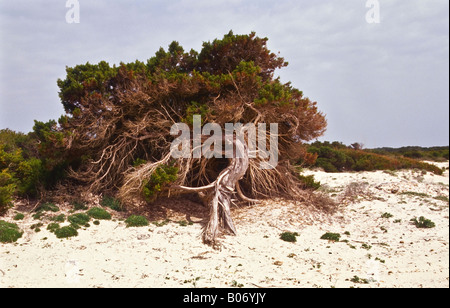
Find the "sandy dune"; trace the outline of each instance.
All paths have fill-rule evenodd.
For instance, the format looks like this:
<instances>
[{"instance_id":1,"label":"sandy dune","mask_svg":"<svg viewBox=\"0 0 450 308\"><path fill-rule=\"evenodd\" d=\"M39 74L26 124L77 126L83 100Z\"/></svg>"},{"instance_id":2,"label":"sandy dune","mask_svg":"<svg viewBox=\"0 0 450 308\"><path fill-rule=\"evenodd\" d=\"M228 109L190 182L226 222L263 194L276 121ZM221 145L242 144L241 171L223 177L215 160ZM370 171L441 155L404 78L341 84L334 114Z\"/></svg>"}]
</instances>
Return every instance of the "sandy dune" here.
<instances>
[{"instance_id":1,"label":"sandy dune","mask_svg":"<svg viewBox=\"0 0 450 308\"><path fill-rule=\"evenodd\" d=\"M202 244L200 240L202 208L198 207L188 216L188 210L172 208L163 214L171 221L161 227L151 223L148 227L127 228L122 220L104 221L79 231L79 236L68 239L58 239L44 227L37 233L29 228L36 222L28 212L23 220L16 222L25 232L15 244L0 244L0 287L345 287L449 287L449 174L447 169L443 177L418 171L368 172L333 174L316 171L307 171L324 185L323 190L339 202L339 212L331 216L282 200L265 201L255 206L235 209L233 213L239 235L222 237L222 250L214 250ZM422 215L437 224L435 228L419 229L409 220ZM283 231L298 232L297 243L282 242L280 235ZM341 242L331 242L319 238L326 232L340 233ZM11 221L16 212L12 209L2 220ZM193 221L191 225L181 226L179 220ZM383 218L383 213L389 213L393 217ZM448 168L448 163L439 164Z\"/></svg>"}]
</instances>

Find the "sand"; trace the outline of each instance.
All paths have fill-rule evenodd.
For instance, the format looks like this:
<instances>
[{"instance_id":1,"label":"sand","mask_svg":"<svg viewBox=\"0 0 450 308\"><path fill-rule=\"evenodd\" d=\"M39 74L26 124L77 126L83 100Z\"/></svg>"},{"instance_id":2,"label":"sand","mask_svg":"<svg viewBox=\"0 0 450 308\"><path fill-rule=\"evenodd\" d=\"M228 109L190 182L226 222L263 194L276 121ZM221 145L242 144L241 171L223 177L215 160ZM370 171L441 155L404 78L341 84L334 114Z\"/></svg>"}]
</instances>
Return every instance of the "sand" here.
<instances>
[{"instance_id":1,"label":"sand","mask_svg":"<svg viewBox=\"0 0 450 308\"><path fill-rule=\"evenodd\" d=\"M0 287L201 287L311 287L364 288L449 287L449 162L438 164L448 169L443 176L418 171L330 173L307 169L304 174L313 174L323 185L322 190L339 203L339 211L332 216L283 200L265 201L253 206L233 209L233 215L238 232L237 236L223 236L220 240L222 245L219 251L202 244L200 236L202 228L201 221L207 210L197 206L191 214L187 208L168 206L160 220L170 219L166 225L128 228L116 213L114 221L104 221L80 230L78 237L59 239L43 227L37 233L29 228L37 222L26 211L24 220L15 221L24 232L23 237L13 244L0 244ZM421 215L431 220L437 225L429 229L419 229L410 220ZM299 233L295 243L281 241L280 234L286 231ZM319 238L326 232L339 233L341 237L338 243ZM12 208L2 220L12 221L17 209ZM62 212L67 214L71 207L60 204ZM179 224L181 220L194 222L186 226ZM393 217L383 218L383 213L389 213Z\"/></svg>"}]
</instances>

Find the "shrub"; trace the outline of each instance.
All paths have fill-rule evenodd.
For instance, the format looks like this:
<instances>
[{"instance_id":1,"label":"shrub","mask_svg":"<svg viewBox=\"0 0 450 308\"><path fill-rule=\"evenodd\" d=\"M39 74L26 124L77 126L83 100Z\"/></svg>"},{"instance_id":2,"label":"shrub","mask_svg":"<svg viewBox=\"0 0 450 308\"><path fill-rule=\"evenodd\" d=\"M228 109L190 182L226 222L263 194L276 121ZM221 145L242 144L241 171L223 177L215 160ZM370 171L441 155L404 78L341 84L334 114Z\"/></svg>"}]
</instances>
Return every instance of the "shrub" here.
<instances>
[{"instance_id":1,"label":"shrub","mask_svg":"<svg viewBox=\"0 0 450 308\"><path fill-rule=\"evenodd\" d=\"M109 196L104 196L101 201L100 204L105 207L111 208L113 210L118 211L122 211L123 209L123 207L120 201L117 199L113 197Z\"/></svg>"},{"instance_id":2,"label":"shrub","mask_svg":"<svg viewBox=\"0 0 450 308\"><path fill-rule=\"evenodd\" d=\"M177 179L178 168L171 165L164 165L157 168L150 177L150 179L145 181L142 189L142 193L145 199L150 202L154 200L159 192L161 192L165 185L169 184L173 182Z\"/></svg>"},{"instance_id":3,"label":"shrub","mask_svg":"<svg viewBox=\"0 0 450 308\"><path fill-rule=\"evenodd\" d=\"M128 228L129 227L135 227L148 226L149 224L148 220L143 216L136 215L132 215L126 219L125 222Z\"/></svg>"},{"instance_id":4,"label":"shrub","mask_svg":"<svg viewBox=\"0 0 450 308\"><path fill-rule=\"evenodd\" d=\"M78 234L77 230L72 226L63 226L65 227L58 228L54 230L54 232L57 238L65 238L77 236Z\"/></svg>"},{"instance_id":5,"label":"shrub","mask_svg":"<svg viewBox=\"0 0 450 308\"><path fill-rule=\"evenodd\" d=\"M54 233L56 230L60 228L60 225L57 223L50 223L49 225L48 223L47 230L49 230L49 231Z\"/></svg>"},{"instance_id":6,"label":"shrub","mask_svg":"<svg viewBox=\"0 0 450 308\"><path fill-rule=\"evenodd\" d=\"M309 189L316 190L320 188L321 187L321 183L320 182L316 182L313 175L306 176L300 175L299 174L299 178L302 183L303 183L304 187L304 188Z\"/></svg>"},{"instance_id":7,"label":"shrub","mask_svg":"<svg viewBox=\"0 0 450 308\"><path fill-rule=\"evenodd\" d=\"M337 172L353 170L358 171L391 170L417 168L423 170L432 172L439 175L443 174L443 170L434 165L422 162L415 159L397 154L394 150L392 152L380 150L364 150L353 147L348 147L340 143L335 142L331 143L327 142L315 142L309 146L307 150L309 153L316 154L317 158L314 166L322 168L327 172ZM418 154L411 155L408 151L405 153L409 156L421 156ZM442 155L438 153L437 155Z\"/></svg>"},{"instance_id":8,"label":"shrub","mask_svg":"<svg viewBox=\"0 0 450 308\"><path fill-rule=\"evenodd\" d=\"M84 213L78 213L76 214L70 215L68 218L68 220L72 225L74 228L79 229L81 225L82 226L86 226L90 220L90 216Z\"/></svg>"},{"instance_id":9,"label":"shrub","mask_svg":"<svg viewBox=\"0 0 450 308\"><path fill-rule=\"evenodd\" d=\"M13 181L12 176L8 173L6 168L6 170L2 170L0 174L0 215L4 214L6 211L10 206L13 199L13 195L15 191L16 187L16 186Z\"/></svg>"},{"instance_id":10,"label":"shrub","mask_svg":"<svg viewBox=\"0 0 450 308\"><path fill-rule=\"evenodd\" d=\"M94 207L87 211L87 215L88 215L93 218L96 219L110 220L111 218L111 214L107 212L107 211L103 209L98 207Z\"/></svg>"},{"instance_id":11,"label":"shrub","mask_svg":"<svg viewBox=\"0 0 450 308\"><path fill-rule=\"evenodd\" d=\"M338 233L324 233L326 234L322 235L320 239L328 240L330 241L339 242L340 238L341 235Z\"/></svg>"},{"instance_id":12,"label":"shrub","mask_svg":"<svg viewBox=\"0 0 450 308\"><path fill-rule=\"evenodd\" d=\"M86 202L81 200L72 200L71 204L73 207L73 208L75 211L80 210L85 210L87 209Z\"/></svg>"},{"instance_id":13,"label":"shrub","mask_svg":"<svg viewBox=\"0 0 450 308\"><path fill-rule=\"evenodd\" d=\"M58 206L51 202L46 202L42 204L34 211L39 212L47 212L45 211L58 212L60 210Z\"/></svg>"},{"instance_id":14,"label":"shrub","mask_svg":"<svg viewBox=\"0 0 450 308\"><path fill-rule=\"evenodd\" d=\"M13 219L16 220L21 220L25 218L23 217L25 217L23 213L17 213L14 217Z\"/></svg>"},{"instance_id":15,"label":"shrub","mask_svg":"<svg viewBox=\"0 0 450 308\"><path fill-rule=\"evenodd\" d=\"M51 218L51 221L58 222L64 222L65 220L65 216L64 214L60 214L60 215L55 216Z\"/></svg>"},{"instance_id":16,"label":"shrub","mask_svg":"<svg viewBox=\"0 0 450 308\"><path fill-rule=\"evenodd\" d=\"M286 232L285 232L280 235L280 239L287 242L297 242L296 237L300 235L298 233Z\"/></svg>"},{"instance_id":17,"label":"shrub","mask_svg":"<svg viewBox=\"0 0 450 308\"><path fill-rule=\"evenodd\" d=\"M430 220L425 218L425 217L422 216L418 218L420 219L415 218L411 219L411 220L416 227L419 228L433 228L435 227L435 223Z\"/></svg>"},{"instance_id":18,"label":"shrub","mask_svg":"<svg viewBox=\"0 0 450 308\"><path fill-rule=\"evenodd\" d=\"M16 224L10 223L0 220L0 242L3 243L10 243L15 242L21 237L23 233Z\"/></svg>"},{"instance_id":19,"label":"shrub","mask_svg":"<svg viewBox=\"0 0 450 308\"><path fill-rule=\"evenodd\" d=\"M381 217L382 218L391 218L394 216L390 213L386 212L382 214Z\"/></svg>"}]
</instances>

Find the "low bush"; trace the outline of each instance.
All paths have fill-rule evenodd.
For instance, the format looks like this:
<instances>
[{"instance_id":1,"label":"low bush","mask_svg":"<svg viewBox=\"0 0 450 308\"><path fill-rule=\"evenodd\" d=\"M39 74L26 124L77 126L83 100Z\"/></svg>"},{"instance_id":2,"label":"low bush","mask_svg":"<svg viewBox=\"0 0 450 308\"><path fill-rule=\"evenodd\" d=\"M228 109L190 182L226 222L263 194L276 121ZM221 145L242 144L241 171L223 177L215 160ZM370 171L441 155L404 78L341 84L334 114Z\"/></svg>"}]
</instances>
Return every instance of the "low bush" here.
<instances>
[{"instance_id":1,"label":"low bush","mask_svg":"<svg viewBox=\"0 0 450 308\"><path fill-rule=\"evenodd\" d=\"M330 241L339 242L341 235L338 233L326 233L322 235L320 239L328 240Z\"/></svg>"},{"instance_id":2,"label":"low bush","mask_svg":"<svg viewBox=\"0 0 450 308\"><path fill-rule=\"evenodd\" d=\"M43 212L49 211L54 212L58 212L60 210L58 206L51 202L46 202L37 207L35 211L38 212L42 211Z\"/></svg>"},{"instance_id":3,"label":"low bush","mask_svg":"<svg viewBox=\"0 0 450 308\"><path fill-rule=\"evenodd\" d=\"M318 156L313 166L322 168L327 172L360 171L388 170L409 169L416 168L422 170L429 171L439 175L443 174L443 170L436 166L413 158L400 155L390 154L387 152L367 150L363 150L359 148L345 146L341 143L335 142L331 143L327 142L316 142L308 146L307 152ZM298 163L305 163L301 161Z\"/></svg>"},{"instance_id":4,"label":"low bush","mask_svg":"<svg viewBox=\"0 0 450 308\"><path fill-rule=\"evenodd\" d=\"M54 229L54 232L57 238L66 238L73 237L78 235L78 231L72 226L65 226L63 227Z\"/></svg>"},{"instance_id":5,"label":"low bush","mask_svg":"<svg viewBox=\"0 0 450 308\"><path fill-rule=\"evenodd\" d=\"M149 221L143 216L136 215L132 215L126 219L125 222L127 227L136 227L147 226L149 225Z\"/></svg>"},{"instance_id":6,"label":"low bush","mask_svg":"<svg viewBox=\"0 0 450 308\"><path fill-rule=\"evenodd\" d=\"M100 204L105 207L111 208L113 210L118 211L122 211L123 209L123 207L120 201L117 199L113 197L109 196L104 196L101 201Z\"/></svg>"},{"instance_id":7,"label":"low bush","mask_svg":"<svg viewBox=\"0 0 450 308\"><path fill-rule=\"evenodd\" d=\"M435 223L430 220L425 218L425 217L422 216L418 218L420 219L415 218L411 219L411 220L416 227L419 228L433 228L435 227Z\"/></svg>"},{"instance_id":8,"label":"low bush","mask_svg":"<svg viewBox=\"0 0 450 308\"><path fill-rule=\"evenodd\" d=\"M6 171L8 170L2 170L0 173L0 215L3 215L11 205L12 203L14 193L16 189L16 185L15 185L11 175Z\"/></svg>"},{"instance_id":9,"label":"low bush","mask_svg":"<svg viewBox=\"0 0 450 308\"><path fill-rule=\"evenodd\" d=\"M112 218L110 213L108 213L105 209L98 207L94 207L87 211L86 214L95 219L108 220L109 220Z\"/></svg>"},{"instance_id":10,"label":"low bush","mask_svg":"<svg viewBox=\"0 0 450 308\"><path fill-rule=\"evenodd\" d=\"M144 181L144 184L142 190L142 194L147 201L150 202L154 200L157 196L157 194L163 190L165 186L173 182L177 179L178 168L174 166L170 165L164 165L159 167L158 167L148 180Z\"/></svg>"},{"instance_id":11,"label":"low bush","mask_svg":"<svg viewBox=\"0 0 450 308\"><path fill-rule=\"evenodd\" d=\"M23 233L20 229L16 224L10 223L0 220L0 242L3 243L10 243L15 242L21 237Z\"/></svg>"},{"instance_id":12,"label":"low bush","mask_svg":"<svg viewBox=\"0 0 450 308\"><path fill-rule=\"evenodd\" d=\"M300 235L299 234L295 232L296 233L289 232L285 232L280 235L280 239L287 242L297 242L296 237Z\"/></svg>"},{"instance_id":13,"label":"low bush","mask_svg":"<svg viewBox=\"0 0 450 308\"><path fill-rule=\"evenodd\" d=\"M316 182L313 175L306 176L300 175L299 174L299 178L301 182L302 182L305 189L308 189L317 190L321 187L321 183L320 182Z\"/></svg>"},{"instance_id":14,"label":"low bush","mask_svg":"<svg viewBox=\"0 0 450 308\"><path fill-rule=\"evenodd\" d=\"M49 230L49 231L54 233L56 230L60 228L60 225L57 223L51 223L47 225L47 230Z\"/></svg>"},{"instance_id":15,"label":"low bush","mask_svg":"<svg viewBox=\"0 0 450 308\"><path fill-rule=\"evenodd\" d=\"M14 217L13 219L17 221L17 220L21 220L25 218L23 217L25 217L23 213L17 213Z\"/></svg>"},{"instance_id":16,"label":"low bush","mask_svg":"<svg viewBox=\"0 0 450 308\"><path fill-rule=\"evenodd\" d=\"M83 213L78 213L76 214L70 215L68 218L68 220L72 225L74 228L78 229L82 226L86 226L90 220L92 218L88 215Z\"/></svg>"}]
</instances>

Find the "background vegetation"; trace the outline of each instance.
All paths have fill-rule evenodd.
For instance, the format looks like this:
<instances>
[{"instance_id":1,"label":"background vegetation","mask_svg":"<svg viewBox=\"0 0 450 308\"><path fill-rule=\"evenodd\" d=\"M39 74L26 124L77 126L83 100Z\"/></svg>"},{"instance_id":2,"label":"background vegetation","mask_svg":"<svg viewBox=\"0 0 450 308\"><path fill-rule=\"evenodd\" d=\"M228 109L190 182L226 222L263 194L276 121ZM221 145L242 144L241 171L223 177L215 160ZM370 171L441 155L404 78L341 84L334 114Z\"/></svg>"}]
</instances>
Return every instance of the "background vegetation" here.
<instances>
[{"instance_id":1,"label":"background vegetation","mask_svg":"<svg viewBox=\"0 0 450 308\"><path fill-rule=\"evenodd\" d=\"M414 168L429 171L438 174L442 174L443 170L431 164L422 161L425 160L443 161L448 160L449 151L449 147L437 147L431 148L409 147L396 149L392 148L368 149L362 149L361 145L357 143L347 146L339 142L321 142L317 141L307 146L307 152L314 156L316 160L299 160L298 163L311 167L317 167L322 168L327 172L360 171L388 170L409 169Z\"/></svg>"}]
</instances>

